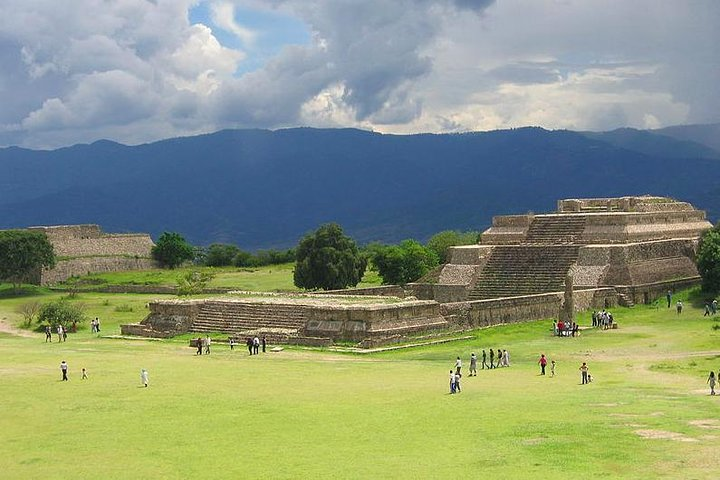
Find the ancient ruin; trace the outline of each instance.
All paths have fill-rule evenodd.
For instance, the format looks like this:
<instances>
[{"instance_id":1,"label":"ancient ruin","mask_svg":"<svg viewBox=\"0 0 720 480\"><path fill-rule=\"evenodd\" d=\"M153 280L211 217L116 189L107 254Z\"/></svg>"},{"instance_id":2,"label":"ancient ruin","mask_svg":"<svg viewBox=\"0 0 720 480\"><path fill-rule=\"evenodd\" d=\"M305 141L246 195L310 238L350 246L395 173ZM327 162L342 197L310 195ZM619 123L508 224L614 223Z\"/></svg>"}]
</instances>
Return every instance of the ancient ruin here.
<instances>
[{"instance_id":1,"label":"ancient ruin","mask_svg":"<svg viewBox=\"0 0 720 480\"><path fill-rule=\"evenodd\" d=\"M156 263L151 258L151 249L154 244L148 234L110 234L102 232L98 225L88 224L86 225L52 226L36 226L27 229L43 231L53 246L56 257L56 266L51 269L44 269L36 274L34 283L45 285L56 283L77 275L83 275L94 273L146 269L155 267Z\"/></svg>"},{"instance_id":2,"label":"ancient ruin","mask_svg":"<svg viewBox=\"0 0 720 480\"><path fill-rule=\"evenodd\" d=\"M402 341L438 329L463 329L556 317L562 308L576 311L651 302L666 292L698 283L700 279L693 259L701 233L712 227L703 213L687 203L663 197L635 197L560 200L556 213L498 216L483 234L480 244L450 248L449 263L440 267L423 281L403 287L393 286L343 291L343 296L314 294L269 297L253 296L186 301L152 302L150 315L139 324L123 326L123 333L156 336L168 336L188 332L221 332L238 336L264 334L283 341L324 345L339 341L354 342L364 347Z\"/></svg>"}]
</instances>

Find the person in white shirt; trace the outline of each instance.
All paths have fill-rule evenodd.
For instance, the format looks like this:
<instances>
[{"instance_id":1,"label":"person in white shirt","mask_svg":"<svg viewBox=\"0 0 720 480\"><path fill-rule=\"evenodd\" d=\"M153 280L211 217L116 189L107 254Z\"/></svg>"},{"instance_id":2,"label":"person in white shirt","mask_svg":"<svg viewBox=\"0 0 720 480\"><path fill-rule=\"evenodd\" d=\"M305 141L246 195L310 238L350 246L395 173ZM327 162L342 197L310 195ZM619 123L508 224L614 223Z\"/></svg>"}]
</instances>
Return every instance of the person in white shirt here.
<instances>
[{"instance_id":1,"label":"person in white shirt","mask_svg":"<svg viewBox=\"0 0 720 480\"><path fill-rule=\"evenodd\" d=\"M460 358L461 357L457 357L455 365L456 371L456 373L461 374L462 362Z\"/></svg>"},{"instance_id":2,"label":"person in white shirt","mask_svg":"<svg viewBox=\"0 0 720 480\"><path fill-rule=\"evenodd\" d=\"M148 387L149 380L148 377L148 372L145 368L141 369L141 380L144 386L144 387Z\"/></svg>"}]
</instances>

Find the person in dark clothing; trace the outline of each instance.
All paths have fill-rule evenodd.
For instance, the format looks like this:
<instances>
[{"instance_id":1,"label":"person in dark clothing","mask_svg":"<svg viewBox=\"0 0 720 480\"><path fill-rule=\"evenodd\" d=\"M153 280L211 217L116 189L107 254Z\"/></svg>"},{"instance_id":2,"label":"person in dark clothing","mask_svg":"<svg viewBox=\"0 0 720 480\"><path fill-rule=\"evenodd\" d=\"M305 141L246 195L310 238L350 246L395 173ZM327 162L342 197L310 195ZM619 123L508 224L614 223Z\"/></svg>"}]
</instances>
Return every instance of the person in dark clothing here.
<instances>
[{"instance_id":1,"label":"person in dark clothing","mask_svg":"<svg viewBox=\"0 0 720 480\"><path fill-rule=\"evenodd\" d=\"M196 340L196 346L197 348L196 355L202 355L202 338L200 337L199 336Z\"/></svg>"},{"instance_id":2,"label":"person in dark clothing","mask_svg":"<svg viewBox=\"0 0 720 480\"><path fill-rule=\"evenodd\" d=\"M253 341L251 337L247 337L246 343L250 355L253 355Z\"/></svg>"},{"instance_id":3,"label":"person in dark clothing","mask_svg":"<svg viewBox=\"0 0 720 480\"><path fill-rule=\"evenodd\" d=\"M494 363L494 353L493 349L490 349L489 352L489 368L491 369L495 368Z\"/></svg>"},{"instance_id":4,"label":"person in dark clothing","mask_svg":"<svg viewBox=\"0 0 720 480\"><path fill-rule=\"evenodd\" d=\"M62 374L62 381L68 381L68 377L67 374L68 370L68 366L66 362L63 360L60 365L60 367Z\"/></svg>"},{"instance_id":5,"label":"person in dark clothing","mask_svg":"<svg viewBox=\"0 0 720 480\"><path fill-rule=\"evenodd\" d=\"M489 368L486 361L487 359L487 355L484 349L482 352L482 369L484 369L487 367Z\"/></svg>"},{"instance_id":6,"label":"person in dark clothing","mask_svg":"<svg viewBox=\"0 0 720 480\"><path fill-rule=\"evenodd\" d=\"M498 359L496 367L498 367L498 368L502 366L502 350L498 348L497 351L497 355Z\"/></svg>"},{"instance_id":7,"label":"person in dark clothing","mask_svg":"<svg viewBox=\"0 0 720 480\"><path fill-rule=\"evenodd\" d=\"M261 339L262 351L264 354L266 351L266 344L267 346L266 336L263 335Z\"/></svg>"},{"instance_id":8,"label":"person in dark clothing","mask_svg":"<svg viewBox=\"0 0 720 480\"><path fill-rule=\"evenodd\" d=\"M48 342L52 342L52 335L50 326L46 326L45 329L46 339L46 343Z\"/></svg>"},{"instance_id":9,"label":"person in dark clothing","mask_svg":"<svg viewBox=\"0 0 720 480\"><path fill-rule=\"evenodd\" d=\"M669 289L666 296L667 302L667 308L669 308L671 307L672 293Z\"/></svg>"}]
</instances>

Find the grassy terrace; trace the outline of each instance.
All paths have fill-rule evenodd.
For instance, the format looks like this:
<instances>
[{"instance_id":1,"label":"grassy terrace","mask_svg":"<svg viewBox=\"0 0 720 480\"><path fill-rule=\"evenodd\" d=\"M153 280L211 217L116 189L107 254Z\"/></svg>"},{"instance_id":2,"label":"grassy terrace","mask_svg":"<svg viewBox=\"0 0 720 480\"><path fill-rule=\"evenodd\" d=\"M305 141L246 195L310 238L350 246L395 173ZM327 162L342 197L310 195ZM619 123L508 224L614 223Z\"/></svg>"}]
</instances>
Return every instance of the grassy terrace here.
<instances>
[{"instance_id":1,"label":"grassy terrace","mask_svg":"<svg viewBox=\"0 0 720 480\"><path fill-rule=\"evenodd\" d=\"M86 286L113 285L142 285L173 286L177 285L177 278L184 272L190 270L199 270L213 272L215 276L209 287L215 287L234 288L238 290L261 291L298 291L293 282L293 263L251 268L223 267L216 268L210 267L186 267L173 270L157 269L143 271L121 272L94 274L72 279L65 284L69 285L76 284L81 287ZM368 271L358 287L378 286L382 282L376 272Z\"/></svg>"},{"instance_id":2,"label":"grassy terrace","mask_svg":"<svg viewBox=\"0 0 720 480\"><path fill-rule=\"evenodd\" d=\"M297 348L250 357L244 349L215 344L212 355L197 357L185 342L110 339L91 334L87 328L69 336L67 343L44 344L44 335L16 328L21 320L14 308L29 300L45 301L61 294L36 288L19 298L0 287L0 319L6 333L0 333L0 402L3 414L0 459L4 478L241 478L502 478L525 479L627 478L717 478L717 441L720 436L720 398L708 396L707 373L720 368L720 317L703 317L699 297L682 294L687 306L681 316L661 305L612 310L621 327L613 331L586 331L578 338L552 338L549 320L473 331L469 340L389 352L361 355ZM73 301L86 303L90 316L101 316L102 335L119 333L119 324L143 318L147 300L163 296L80 293ZM471 351L502 348L510 350L511 367L463 377L463 393L450 397L445 377L459 354L467 364ZM537 362L540 352L557 361L557 377L540 377ZM578 366L586 360L596 381L581 387ZM70 365L70 382L60 382L60 360ZM150 371L150 388L140 387L140 368ZM80 381L80 367L87 368L91 379ZM579 322L589 325L589 312Z\"/></svg>"}]
</instances>

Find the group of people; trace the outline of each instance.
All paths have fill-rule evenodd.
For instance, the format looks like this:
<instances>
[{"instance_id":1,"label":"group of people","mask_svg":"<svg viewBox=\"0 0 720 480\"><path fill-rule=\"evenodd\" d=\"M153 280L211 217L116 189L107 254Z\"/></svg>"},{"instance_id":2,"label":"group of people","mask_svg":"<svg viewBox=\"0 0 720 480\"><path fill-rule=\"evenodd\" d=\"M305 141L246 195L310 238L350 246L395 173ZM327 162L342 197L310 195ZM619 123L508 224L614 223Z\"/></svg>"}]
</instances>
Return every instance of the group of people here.
<instances>
[{"instance_id":1,"label":"group of people","mask_svg":"<svg viewBox=\"0 0 720 480\"><path fill-rule=\"evenodd\" d=\"M65 342L67 339L67 329L60 324L56 328L57 338L58 336L58 342ZM45 339L46 343L48 342L52 342L52 329L49 325L45 327Z\"/></svg>"},{"instance_id":2,"label":"group of people","mask_svg":"<svg viewBox=\"0 0 720 480\"><path fill-rule=\"evenodd\" d=\"M497 355L493 349L489 349L489 357L484 349L481 355L481 366L483 370L510 366L510 362L509 351L497 348ZM450 394L461 393L462 363L462 359L458 356L455 362L454 370L450 370ZM477 376L478 366L478 356L473 352L470 357L469 376ZM497 357L497 363L494 362Z\"/></svg>"},{"instance_id":3,"label":"group of people","mask_svg":"<svg viewBox=\"0 0 720 480\"><path fill-rule=\"evenodd\" d=\"M60 364L60 368L62 376L61 381L69 381L68 373L69 369L68 363L64 359ZM141 371L141 381L144 387L148 387L149 381L149 375L147 370L143 368ZM87 370L83 367L81 370L81 380L88 380L89 378Z\"/></svg>"},{"instance_id":4,"label":"group of people","mask_svg":"<svg viewBox=\"0 0 720 480\"><path fill-rule=\"evenodd\" d=\"M553 321L553 336L577 336L579 331L579 325L573 321L565 322L562 320L557 321Z\"/></svg>"},{"instance_id":5,"label":"group of people","mask_svg":"<svg viewBox=\"0 0 720 480\"><path fill-rule=\"evenodd\" d=\"M99 333L100 331L100 322L98 317L97 317L93 320L91 320L91 332L94 333Z\"/></svg>"},{"instance_id":6,"label":"group of people","mask_svg":"<svg viewBox=\"0 0 720 480\"><path fill-rule=\"evenodd\" d=\"M252 337L246 337L246 345L248 349L250 355L255 355L259 354L260 347L262 348L262 352L265 353L267 344L266 337L263 335L260 339L258 336ZM232 344L231 347L232 350Z\"/></svg>"},{"instance_id":7,"label":"group of people","mask_svg":"<svg viewBox=\"0 0 720 480\"><path fill-rule=\"evenodd\" d=\"M204 351L204 353L209 356L210 352L211 340L209 336L204 337L206 338L198 337L196 340L196 349L197 347L196 355L202 355Z\"/></svg>"},{"instance_id":8,"label":"group of people","mask_svg":"<svg viewBox=\"0 0 720 480\"><path fill-rule=\"evenodd\" d=\"M602 328L604 330L613 328L614 319L611 313L604 309L599 312L593 311L592 316L592 327Z\"/></svg>"},{"instance_id":9,"label":"group of people","mask_svg":"<svg viewBox=\"0 0 720 480\"><path fill-rule=\"evenodd\" d=\"M709 301L705 302L704 311L704 316L712 316L716 315L718 307L718 301L715 299L711 300L713 301Z\"/></svg>"}]
</instances>

